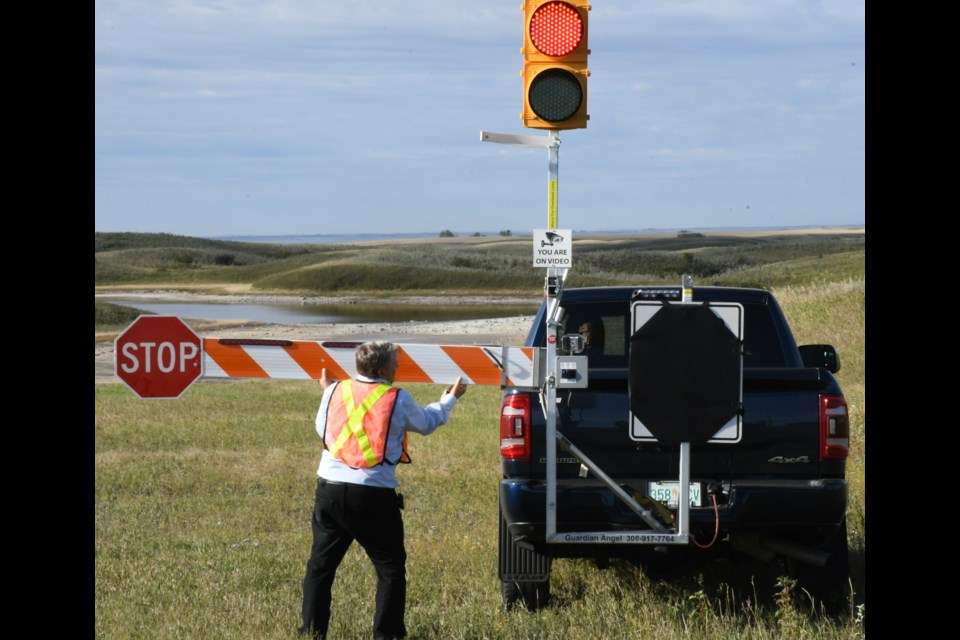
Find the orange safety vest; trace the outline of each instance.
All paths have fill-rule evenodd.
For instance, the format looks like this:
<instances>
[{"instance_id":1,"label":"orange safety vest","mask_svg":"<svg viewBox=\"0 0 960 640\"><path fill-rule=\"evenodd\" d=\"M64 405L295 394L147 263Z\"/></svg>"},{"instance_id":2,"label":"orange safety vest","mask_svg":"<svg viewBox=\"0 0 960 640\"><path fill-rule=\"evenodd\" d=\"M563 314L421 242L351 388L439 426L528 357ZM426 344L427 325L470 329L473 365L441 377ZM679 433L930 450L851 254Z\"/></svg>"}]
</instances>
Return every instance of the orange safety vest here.
<instances>
[{"instance_id":1,"label":"orange safety vest","mask_svg":"<svg viewBox=\"0 0 960 640\"><path fill-rule=\"evenodd\" d=\"M323 438L324 446L332 455L352 468L372 468L384 462L392 465L410 462L407 446L407 433L403 439L403 450L399 461L385 460L385 452L392 415L400 389L385 383L372 383L350 380L336 383L328 403L325 430Z\"/></svg>"}]
</instances>

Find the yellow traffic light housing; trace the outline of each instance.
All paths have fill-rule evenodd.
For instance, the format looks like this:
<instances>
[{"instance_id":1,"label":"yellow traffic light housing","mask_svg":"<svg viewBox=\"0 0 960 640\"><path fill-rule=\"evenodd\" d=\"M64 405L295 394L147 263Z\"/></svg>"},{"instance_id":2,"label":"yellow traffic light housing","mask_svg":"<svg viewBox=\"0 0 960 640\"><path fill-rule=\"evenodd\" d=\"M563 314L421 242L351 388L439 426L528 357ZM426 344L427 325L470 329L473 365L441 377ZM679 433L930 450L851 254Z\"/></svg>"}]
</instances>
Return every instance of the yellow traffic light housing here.
<instances>
[{"instance_id":1,"label":"yellow traffic light housing","mask_svg":"<svg viewBox=\"0 0 960 640\"><path fill-rule=\"evenodd\" d=\"M590 7L586 0L524 0L524 65L522 75L524 79L524 94L523 125L528 128L560 130L587 128L587 100L588 14Z\"/></svg>"}]
</instances>

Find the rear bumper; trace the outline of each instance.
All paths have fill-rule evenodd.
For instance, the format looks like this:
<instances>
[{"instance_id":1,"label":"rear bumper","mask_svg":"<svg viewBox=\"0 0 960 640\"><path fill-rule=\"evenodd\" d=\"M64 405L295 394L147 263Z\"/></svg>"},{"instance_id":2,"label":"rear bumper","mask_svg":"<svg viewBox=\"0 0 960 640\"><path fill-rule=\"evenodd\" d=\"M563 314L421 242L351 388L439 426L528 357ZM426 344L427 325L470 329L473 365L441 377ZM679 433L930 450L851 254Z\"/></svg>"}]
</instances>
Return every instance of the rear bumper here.
<instances>
[{"instance_id":1,"label":"rear bumper","mask_svg":"<svg viewBox=\"0 0 960 640\"><path fill-rule=\"evenodd\" d=\"M690 508L690 534L713 535L718 514L721 534L748 532L774 534L814 543L828 538L835 533L845 517L847 502L847 482L843 479L819 479L815 480L746 480L725 484L716 513L709 497L705 498L705 506ZM557 483L557 532L641 530L649 526L601 482L592 480L564 480ZM545 540L546 486L544 481L505 479L499 485L500 509L511 534L521 541L536 544ZM646 479L633 479L620 482L629 494L633 490L645 491Z\"/></svg>"}]
</instances>

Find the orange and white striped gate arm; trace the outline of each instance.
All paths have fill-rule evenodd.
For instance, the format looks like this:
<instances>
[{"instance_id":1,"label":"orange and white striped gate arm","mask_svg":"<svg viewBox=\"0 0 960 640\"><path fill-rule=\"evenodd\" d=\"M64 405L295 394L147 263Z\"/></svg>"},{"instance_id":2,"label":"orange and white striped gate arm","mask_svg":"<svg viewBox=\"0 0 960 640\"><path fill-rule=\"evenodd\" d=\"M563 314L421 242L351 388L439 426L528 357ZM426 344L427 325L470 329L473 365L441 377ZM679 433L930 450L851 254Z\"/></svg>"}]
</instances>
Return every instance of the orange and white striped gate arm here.
<instances>
[{"instance_id":1,"label":"orange and white striped gate arm","mask_svg":"<svg viewBox=\"0 0 960 640\"><path fill-rule=\"evenodd\" d=\"M325 367L329 378L334 380L350 378L356 376L355 351L361 341L319 341L268 339L202 338L203 378L319 379ZM540 349L528 347L413 344L398 344L399 358L395 382L450 384L460 375L466 384L508 387L538 387Z\"/></svg>"}]
</instances>

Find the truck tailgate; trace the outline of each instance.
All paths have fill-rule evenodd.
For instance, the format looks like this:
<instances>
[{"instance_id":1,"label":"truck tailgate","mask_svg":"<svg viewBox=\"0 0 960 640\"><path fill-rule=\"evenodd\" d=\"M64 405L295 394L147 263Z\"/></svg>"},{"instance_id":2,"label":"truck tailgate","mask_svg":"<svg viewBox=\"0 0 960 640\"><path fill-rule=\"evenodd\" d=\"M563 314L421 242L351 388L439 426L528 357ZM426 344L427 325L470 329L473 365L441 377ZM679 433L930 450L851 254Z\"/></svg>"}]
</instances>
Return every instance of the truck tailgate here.
<instances>
[{"instance_id":1,"label":"truck tailgate","mask_svg":"<svg viewBox=\"0 0 960 640\"><path fill-rule=\"evenodd\" d=\"M691 443L691 473L694 478L726 479L774 475L781 477L821 477L831 470L821 468L818 449L819 437L817 424L796 422L797 416L818 416L819 395L829 383L821 379L818 369L748 369L744 371L743 405L741 439L734 443ZM558 394L558 430L610 476L625 478L675 478L678 474L679 455L664 455L678 448L634 441L629 436L629 404L625 371L623 377L604 377L591 380L590 388L565 390ZM557 478L576 478L580 471L579 461L566 451L558 450ZM532 438L533 475L543 477L545 473L545 439L541 436Z\"/></svg>"}]
</instances>

